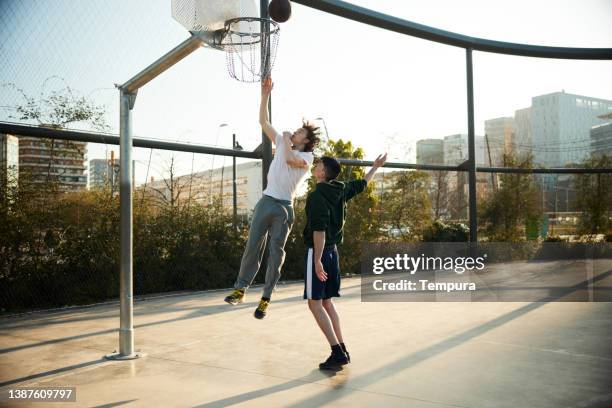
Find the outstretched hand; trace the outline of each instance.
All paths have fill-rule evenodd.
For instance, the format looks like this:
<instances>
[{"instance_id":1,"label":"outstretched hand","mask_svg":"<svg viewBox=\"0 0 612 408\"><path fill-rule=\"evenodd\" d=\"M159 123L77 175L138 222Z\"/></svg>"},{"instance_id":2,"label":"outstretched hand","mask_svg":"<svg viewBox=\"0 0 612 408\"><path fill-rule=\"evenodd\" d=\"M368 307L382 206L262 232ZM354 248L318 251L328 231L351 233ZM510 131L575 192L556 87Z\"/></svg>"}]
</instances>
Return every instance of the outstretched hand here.
<instances>
[{"instance_id":1,"label":"outstretched hand","mask_svg":"<svg viewBox=\"0 0 612 408\"><path fill-rule=\"evenodd\" d=\"M374 161L372 166L370 170L364 177L365 180L369 183L372 179L374 175L380 167L382 167L386 161L387 157L387 153L383 154L385 155L378 155L378 156Z\"/></svg>"},{"instance_id":2,"label":"outstretched hand","mask_svg":"<svg viewBox=\"0 0 612 408\"><path fill-rule=\"evenodd\" d=\"M267 76L262 82L262 95L270 95L271 91L272 91L274 84L272 80L271 76Z\"/></svg>"},{"instance_id":3,"label":"outstretched hand","mask_svg":"<svg viewBox=\"0 0 612 408\"><path fill-rule=\"evenodd\" d=\"M375 160L372 167L377 169L383 166L386 161L387 157L387 153L383 154L385 155L379 155Z\"/></svg>"}]
</instances>

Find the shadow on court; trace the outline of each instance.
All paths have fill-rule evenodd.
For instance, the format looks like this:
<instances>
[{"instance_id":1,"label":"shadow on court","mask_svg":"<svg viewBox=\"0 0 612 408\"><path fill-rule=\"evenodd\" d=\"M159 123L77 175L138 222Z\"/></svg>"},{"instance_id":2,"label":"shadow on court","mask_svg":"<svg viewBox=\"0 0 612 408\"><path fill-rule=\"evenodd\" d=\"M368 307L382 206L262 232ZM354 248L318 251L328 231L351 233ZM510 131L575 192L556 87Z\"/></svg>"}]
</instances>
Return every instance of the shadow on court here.
<instances>
[{"instance_id":1,"label":"shadow on court","mask_svg":"<svg viewBox=\"0 0 612 408\"><path fill-rule=\"evenodd\" d=\"M147 357L129 362L108 362L100 357L116 348L118 313L105 306L86 310L52 317L43 314L19 327L18 321L1 322L2 387L50 384L76 385L80 403L86 406L183 406L216 407L247 405L305 407L333 405L369 406L373 405L427 407L470 406L505 407L528 406L555 407L593 407L612 401L607 395L612 375L612 303L556 303L575 291L585 290L585 281L531 303L388 303L360 303L360 279L348 279L338 306L353 345L353 362L339 373L327 373L314 369L328 350L302 298L302 283L281 285L270 317L258 322L251 316L260 292L254 289L249 302L234 307L221 303L225 292L216 291L137 302L136 325L137 347L148 353ZM599 283L612 278L612 269L593 275L588 284Z\"/></svg>"}]
</instances>

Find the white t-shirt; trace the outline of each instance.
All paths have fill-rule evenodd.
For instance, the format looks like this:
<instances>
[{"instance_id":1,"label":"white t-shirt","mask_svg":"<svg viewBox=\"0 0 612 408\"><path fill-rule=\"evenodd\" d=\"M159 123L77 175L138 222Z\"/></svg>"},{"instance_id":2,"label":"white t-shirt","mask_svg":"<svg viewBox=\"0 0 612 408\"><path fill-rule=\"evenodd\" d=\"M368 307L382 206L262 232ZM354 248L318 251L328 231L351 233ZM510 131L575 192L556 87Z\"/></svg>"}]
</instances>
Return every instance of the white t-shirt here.
<instances>
[{"instance_id":1,"label":"white t-shirt","mask_svg":"<svg viewBox=\"0 0 612 408\"><path fill-rule=\"evenodd\" d=\"M297 168L289 166L286 161L286 155L283 137L281 134L276 134L276 151L267 175L267 187L262 193L280 200L292 201L298 186L306 177L310 168ZM314 157L312 152L305 152L293 151L299 158L303 159L308 163L309 167L313 164Z\"/></svg>"}]
</instances>

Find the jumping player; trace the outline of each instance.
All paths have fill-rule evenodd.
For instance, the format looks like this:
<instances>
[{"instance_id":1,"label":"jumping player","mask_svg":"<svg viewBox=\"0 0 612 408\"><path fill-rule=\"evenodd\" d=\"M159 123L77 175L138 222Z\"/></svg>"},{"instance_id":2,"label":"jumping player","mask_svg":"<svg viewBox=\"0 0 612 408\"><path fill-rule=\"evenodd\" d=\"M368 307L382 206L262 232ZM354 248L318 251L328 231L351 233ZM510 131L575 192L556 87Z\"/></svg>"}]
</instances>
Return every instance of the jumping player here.
<instances>
[{"instance_id":1,"label":"jumping player","mask_svg":"<svg viewBox=\"0 0 612 408\"><path fill-rule=\"evenodd\" d=\"M226 302L234 305L244 302L245 292L254 279L260 267L266 242L269 238L269 255L265 280L265 284L260 302L254 313L255 318L261 319L266 316L272 292L281 275L281 270L285 257L284 247L294 221L294 212L292 204L297 187L303 182L314 160L312 151L319 142L318 128L305 122L294 133L288 132L278 133L269 121L268 102L273 86L272 77L267 77L262 83L262 92L260 108L260 123L265 134L277 147L267 175L267 187L254 209L250 227L248 240L243 254L239 273L234 285L234 291L225 298Z\"/></svg>"}]
</instances>

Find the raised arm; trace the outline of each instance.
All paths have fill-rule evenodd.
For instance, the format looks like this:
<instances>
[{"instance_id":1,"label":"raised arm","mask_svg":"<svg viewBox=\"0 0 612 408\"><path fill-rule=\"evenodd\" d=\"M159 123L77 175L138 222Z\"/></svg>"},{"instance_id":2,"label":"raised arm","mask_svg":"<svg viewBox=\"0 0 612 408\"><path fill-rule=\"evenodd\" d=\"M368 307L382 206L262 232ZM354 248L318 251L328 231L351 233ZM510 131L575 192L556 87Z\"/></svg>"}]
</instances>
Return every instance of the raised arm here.
<instances>
[{"instance_id":1,"label":"raised arm","mask_svg":"<svg viewBox=\"0 0 612 408\"><path fill-rule=\"evenodd\" d=\"M365 175L364 179L368 182L370 182L370 181L378 169L379 168L383 166L386 161L387 157L387 153L383 154L385 155L379 155L374 162L369 172Z\"/></svg>"},{"instance_id":2,"label":"raised arm","mask_svg":"<svg viewBox=\"0 0 612 408\"><path fill-rule=\"evenodd\" d=\"M276 144L276 137L278 133L271 124L269 120L269 114L268 107L270 95L273 88L273 84L272 80L270 76L267 76L262 83L261 94L261 101L260 108L259 121L263 131L273 144Z\"/></svg>"}]
</instances>

